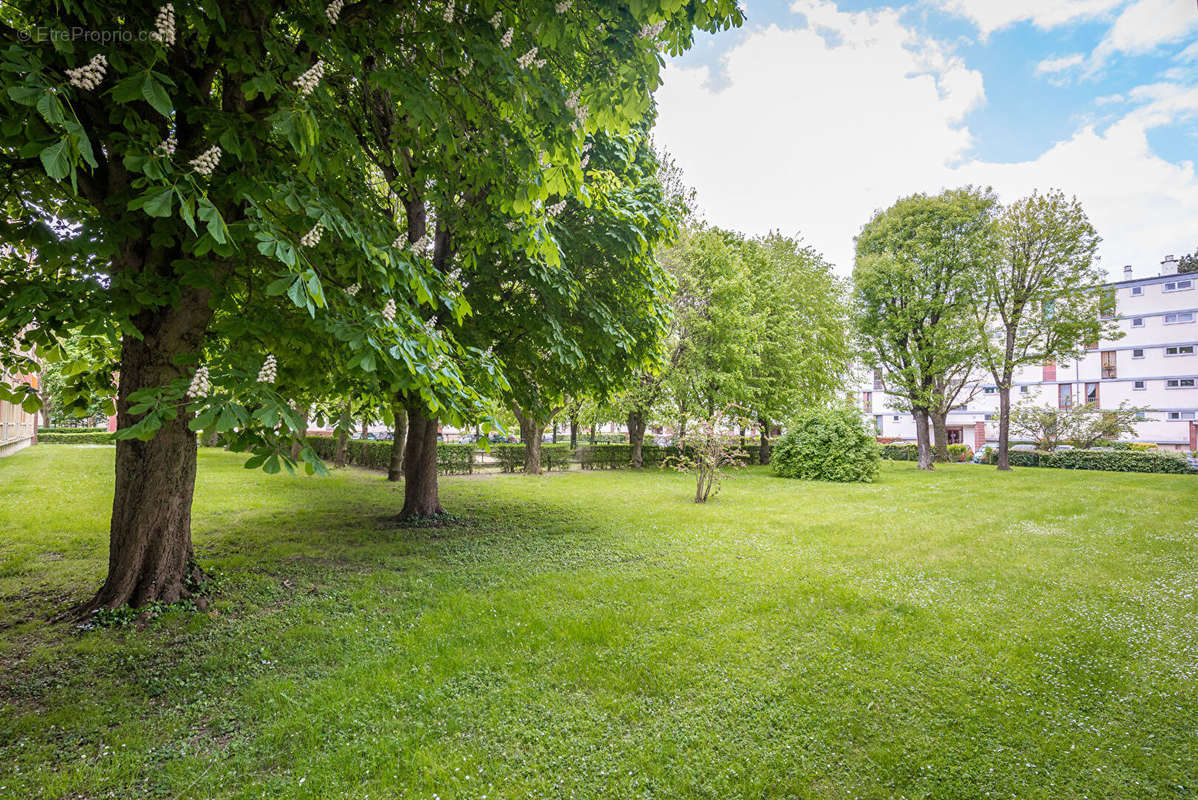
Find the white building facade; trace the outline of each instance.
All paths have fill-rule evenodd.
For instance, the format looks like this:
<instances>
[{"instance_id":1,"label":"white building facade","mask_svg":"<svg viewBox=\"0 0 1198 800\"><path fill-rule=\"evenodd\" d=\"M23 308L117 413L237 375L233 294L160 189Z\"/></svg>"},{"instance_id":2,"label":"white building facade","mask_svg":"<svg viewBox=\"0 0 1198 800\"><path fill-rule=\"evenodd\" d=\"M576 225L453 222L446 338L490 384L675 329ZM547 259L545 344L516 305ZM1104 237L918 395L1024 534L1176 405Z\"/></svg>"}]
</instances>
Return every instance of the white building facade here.
<instances>
[{"instance_id":1,"label":"white building facade","mask_svg":"<svg viewBox=\"0 0 1198 800\"><path fill-rule=\"evenodd\" d=\"M1168 255L1156 276L1136 279L1130 266L1124 268L1123 280L1105 286L1115 296L1115 317L1123 337L1113 341L1099 341L1078 361L1021 368L1016 374L1011 394L1012 405L1027 402L1066 408L1094 401L1102 409L1114 409L1122 403L1148 408L1130 440L1176 450L1198 450L1198 274L1177 274L1178 260ZM967 444L975 449L998 444L998 395L992 376L979 374L976 395L947 416L949 441ZM913 415L898 410L901 404L885 392L883 376L875 373L873 381L854 386L853 400L872 421L881 438L914 441L916 436Z\"/></svg>"}]
</instances>

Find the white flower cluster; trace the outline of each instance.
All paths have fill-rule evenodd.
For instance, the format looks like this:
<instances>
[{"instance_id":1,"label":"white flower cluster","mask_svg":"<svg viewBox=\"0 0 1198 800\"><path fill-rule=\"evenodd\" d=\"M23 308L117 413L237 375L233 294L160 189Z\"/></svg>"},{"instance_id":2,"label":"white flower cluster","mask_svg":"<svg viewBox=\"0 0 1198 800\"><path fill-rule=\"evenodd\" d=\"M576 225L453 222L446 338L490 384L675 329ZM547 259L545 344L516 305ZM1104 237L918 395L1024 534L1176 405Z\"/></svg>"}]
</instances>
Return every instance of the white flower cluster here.
<instances>
[{"instance_id":1,"label":"white flower cluster","mask_svg":"<svg viewBox=\"0 0 1198 800\"><path fill-rule=\"evenodd\" d=\"M581 168L585 169L588 164L590 159L590 155L586 154L582 159L581 164Z\"/></svg>"},{"instance_id":2,"label":"white flower cluster","mask_svg":"<svg viewBox=\"0 0 1198 800\"><path fill-rule=\"evenodd\" d=\"M456 268L447 275L447 281L451 287L455 287L459 292L463 292L469 287L469 283L462 280L462 273L460 268Z\"/></svg>"},{"instance_id":3,"label":"white flower cluster","mask_svg":"<svg viewBox=\"0 0 1198 800\"><path fill-rule=\"evenodd\" d=\"M175 134L171 133L157 145L154 152L158 156L173 156L177 147L177 139Z\"/></svg>"},{"instance_id":4,"label":"white flower cluster","mask_svg":"<svg viewBox=\"0 0 1198 800\"><path fill-rule=\"evenodd\" d=\"M572 0L563 0L563 2L560 2L555 5L555 10L557 14L562 14L569 10L572 5Z\"/></svg>"},{"instance_id":5,"label":"white flower cluster","mask_svg":"<svg viewBox=\"0 0 1198 800\"><path fill-rule=\"evenodd\" d=\"M642 38L656 38L665 28L666 23L664 20L656 23L647 23L640 28L639 36Z\"/></svg>"},{"instance_id":6,"label":"white flower cluster","mask_svg":"<svg viewBox=\"0 0 1198 800\"><path fill-rule=\"evenodd\" d=\"M490 20L490 24L497 30L501 27L503 20L502 11L497 11Z\"/></svg>"},{"instance_id":7,"label":"white flower cluster","mask_svg":"<svg viewBox=\"0 0 1198 800\"><path fill-rule=\"evenodd\" d=\"M557 217L565 208L566 204L566 200L563 199L547 208L548 213L552 216Z\"/></svg>"},{"instance_id":8,"label":"white flower cluster","mask_svg":"<svg viewBox=\"0 0 1198 800\"><path fill-rule=\"evenodd\" d=\"M318 221L311 230L300 239L301 246L307 248L315 247L320 242L323 231L323 225Z\"/></svg>"},{"instance_id":9,"label":"white flower cluster","mask_svg":"<svg viewBox=\"0 0 1198 800\"><path fill-rule=\"evenodd\" d=\"M174 9L172 4L168 3L160 9L155 22L155 31L150 33L149 38L167 47L174 46L176 38Z\"/></svg>"},{"instance_id":10,"label":"white flower cluster","mask_svg":"<svg viewBox=\"0 0 1198 800\"><path fill-rule=\"evenodd\" d=\"M207 398L211 389L209 377L209 372L207 366L201 366L197 368L186 394L194 399Z\"/></svg>"},{"instance_id":11,"label":"white flower cluster","mask_svg":"<svg viewBox=\"0 0 1198 800\"><path fill-rule=\"evenodd\" d=\"M95 89L102 82L107 68L107 58L102 54L97 54L85 65L76 69L65 70L71 85L87 90Z\"/></svg>"},{"instance_id":12,"label":"white flower cluster","mask_svg":"<svg viewBox=\"0 0 1198 800\"><path fill-rule=\"evenodd\" d=\"M350 286L346 288L346 294L352 297L356 296L359 292L361 288L359 283L355 283Z\"/></svg>"},{"instance_id":13,"label":"white flower cluster","mask_svg":"<svg viewBox=\"0 0 1198 800\"><path fill-rule=\"evenodd\" d=\"M455 9L454 0L449 0L444 12L443 18L446 23L452 23L454 18Z\"/></svg>"},{"instance_id":14,"label":"white flower cluster","mask_svg":"<svg viewBox=\"0 0 1198 800\"><path fill-rule=\"evenodd\" d=\"M514 232L520 228L520 223L516 220L511 220L504 224L509 231Z\"/></svg>"},{"instance_id":15,"label":"white flower cluster","mask_svg":"<svg viewBox=\"0 0 1198 800\"><path fill-rule=\"evenodd\" d=\"M522 69L526 69L535 61L538 50L538 47L533 47L526 53L516 59L518 64Z\"/></svg>"},{"instance_id":16,"label":"white flower cluster","mask_svg":"<svg viewBox=\"0 0 1198 800\"><path fill-rule=\"evenodd\" d=\"M270 353L267 357L258 374L257 379L258 383L273 383L277 377L277 361L274 355Z\"/></svg>"},{"instance_id":17,"label":"white flower cluster","mask_svg":"<svg viewBox=\"0 0 1198 800\"><path fill-rule=\"evenodd\" d=\"M472 67L472 62L468 62L459 67L459 73L462 78L468 76L471 71Z\"/></svg>"},{"instance_id":18,"label":"white flower cluster","mask_svg":"<svg viewBox=\"0 0 1198 800\"><path fill-rule=\"evenodd\" d=\"M412 250L417 253L424 252L433 244L433 238L430 234L426 233L412 245Z\"/></svg>"},{"instance_id":19,"label":"white flower cluster","mask_svg":"<svg viewBox=\"0 0 1198 800\"><path fill-rule=\"evenodd\" d=\"M211 175L218 165L221 157L221 148L215 145L210 148L189 162L196 172L204 176Z\"/></svg>"},{"instance_id":20,"label":"white flower cluster","mask_svg":"<svg viewBox=\"0 0 1198 800\"><path fill-rule=\"evenodd\" d=\"M580 94L576 89L567 99L565 103L566 107L574 113L577 119L577 125L584 125L589 115L589 109L580 100ZM577 127L573 124L572 127Z\"/></svg>"},{"instance_id":21,"label":"white flower cluster","mask_svg":"<svg viewBox=\"0 0 1198 800\"><path fill-rule=\"evenodd\" d=\"M382 311L382 315L386 322L390 324L394 321L397 311L397 307L394 299L388 299Z\"/></svg>"},{"instance_id":22,"label":"white flower cluster","mask_svg":"<svg viewBox=\"0 0 1198 800\"><path fill-rule=\"evenodd\" d=\"M483 359L490 359L493 354L494 345L489 345L483 355Z\"/></svg>"},{"instance_id":23,"label":"white flower cluster","mask_svg":"<svg viewBox=\"0 0 1198 800\"><path fill-rule=\"evenodd\" d=\"M318 59L315 64L301 75L293 82L293 86L299 89L301 97L306 97L316 88L323 76L325 70L325 66L323 60Z\"/></svg>"},{"instance_id":24,"label":"white flower cluster","mask_svg":"<svg viewBox=\"0 0 1198 800\"><path fill-rule=\"evenodd\" d=\"M344 5L344 0L332 0L326 8L325 13L330 24L335 26L337 24L339 17Z\"/></svg>"},{"instance_id":25,"label":"white flower cluster","mask_svg":"<svg viewBox=\"0 0 1198 800\"><path fill-rule=\"evenodd\" d=\"M510 47L514 33L514 29L509 27L500 40L501 45L505 48Z\"/></svg>"},{"instance_id":26,"label":"white flower cluster","mask_svg":"<svg viewBox=\"0 0 1198 800\"><path fill-rule=\"evenodd\" d=\"M433 336L439 318L435 315L425 322L423 326L423 332L429 336Z\"/></svg>"}]
</instances>

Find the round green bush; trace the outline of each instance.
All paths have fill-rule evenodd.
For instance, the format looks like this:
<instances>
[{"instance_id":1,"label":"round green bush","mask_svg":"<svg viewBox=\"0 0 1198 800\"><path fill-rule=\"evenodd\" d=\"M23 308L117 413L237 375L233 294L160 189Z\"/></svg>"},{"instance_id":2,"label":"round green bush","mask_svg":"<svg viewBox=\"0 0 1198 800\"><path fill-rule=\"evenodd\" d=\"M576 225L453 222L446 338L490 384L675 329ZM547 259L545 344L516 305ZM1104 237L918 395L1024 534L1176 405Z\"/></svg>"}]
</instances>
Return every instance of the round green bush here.
<instances>
[{"instance_id":1,"label":"round green bush","mask_svg":"<svg viewBox=\"0 0 1198 800\"><path fill-rule=\"evenodd\" d=\"M782 477L839 482L873 482L879 471L880 456L878 445L873 435L867 431L862 416L854 409L847 406L823 409L814 409L801 413L791 424L773 449L772 462L775 472Z\"/></svg>"}]
</instances>

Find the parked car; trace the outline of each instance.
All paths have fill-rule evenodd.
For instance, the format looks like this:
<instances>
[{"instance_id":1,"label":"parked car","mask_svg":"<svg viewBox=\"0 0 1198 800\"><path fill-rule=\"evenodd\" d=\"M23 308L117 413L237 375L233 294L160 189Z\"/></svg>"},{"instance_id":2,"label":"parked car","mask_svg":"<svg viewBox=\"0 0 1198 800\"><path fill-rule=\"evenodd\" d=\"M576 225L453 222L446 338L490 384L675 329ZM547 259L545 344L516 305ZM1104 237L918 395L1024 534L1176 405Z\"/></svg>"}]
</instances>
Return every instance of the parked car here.
<instances>
[{"instance_id":1,"label":"parked car","mask_svg":"<svg viewBox=\"0 0 1198 800\"><path fill-rule=\"evenodd\" d=\"M671 436L662 434L654 437L653 441L656 446L667 447L673 445L673 440Z\"/></svg>"}]
</instances>

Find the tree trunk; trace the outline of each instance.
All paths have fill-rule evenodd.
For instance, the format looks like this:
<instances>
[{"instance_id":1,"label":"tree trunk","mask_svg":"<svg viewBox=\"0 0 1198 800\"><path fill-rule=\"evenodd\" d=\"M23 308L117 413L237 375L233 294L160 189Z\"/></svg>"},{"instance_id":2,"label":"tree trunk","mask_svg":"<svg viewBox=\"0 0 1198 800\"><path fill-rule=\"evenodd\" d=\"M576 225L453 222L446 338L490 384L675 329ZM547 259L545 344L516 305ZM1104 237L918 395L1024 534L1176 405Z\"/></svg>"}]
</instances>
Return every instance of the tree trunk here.
<instances>
[{"instance_id":1,"label":"tree trunk","mask_svg":"<svg viewBox=\"0 0 1198 800\"><path fill-rule=\"evenodd\" d=\"M367 418L363 418L361 425L360 434L360 438L364 440L366 439L369 432L369 421Z\"/></svg>"},{"instance_id":2,"label":"tree trunk","mask_svg":"<svg viewBox=\"0 0 1198 800\"><path fill-rule=\"evenodd\" d=\"M516 405L514 411L519 423L521 434L521 439L525 446L525 458L524 473L531 475L541 474L541 437L545 426L530 415L526 414Z\"/></svg>"},{"instance_id":3,"label":"tree trunk","mask_svg":"<svg viewBox=\"0 0 1198 800\"><path fill-rule=\"evenodd\" d=\"M597 440L597 423L592 423L590 430L589 437L589 441L591 445L595 445Z\"/></svg>"},{"instance_id":4,"label":"tree trunk","mask_svg":"<svg viewBox=\"0 0 1198 800\"><path fill-rule=\"evenodd\" d=\"M1000 399L999 442L997 458L997 470L1010 471L1009 451L1010 405L1010 380L999 387Z\"/></svg>"},{"instance_id":5,"label":"tree trunk","mask_svg":"<svg viewBox=\"0 0 1198 800\"><path fill-rule=\"evenodd\" d=\"M404 452L408 423L407 412L402 403L397 401L392 406L394 421L393 436L387 480L391 482L398 482L403 474L403 466Z\"/></svg>"},{"instance_id":6,"label":"tree trunk","mask_svg":"<svg viewBox=\"0 0 1198 800\"><path fill-rule=\"evenodd\" d=\"M82 617L99 608L116 608L127 604L136 607L152 602L170 603L191 595L203 575L194 562L190 531L190 518L196 472L197 441L188 424L193 416L182 408L174 420L166 420L151 440L121 439L116 442L114 499L110 530L109 568L106 580L93 599L75 611ZM207 292L186 292L174 308L141 314L132 321L141 335L125 335L122 345L117 406L118 428L130 428L137 420L129 412L129 396L139 389L162 386L188 373L177 365L177 358L199 351L211 316Z\"/></svg>"},{"instance_id":7,"label":"tree trunk","mask_svg":"<svg viewBox=\"0 0 1198 800\"><path fill-rule=\"evenodd\" d=\"M918 468L922 470L934 470L929 431L929 416L926 409L914 409L913 413L916 424L918 452Z\"/></svg>"},{"instance_id":8,"label":"tree trunk","mask_svg":"<svg viewBox=\"0 0 1198 800\"><path fill-rule=\"evenodd\" d=\"M769 465L771 458L771 451L768 438L769 422L767 419L759 419L760 426L759 463L762 465Z\"/></svg>"},{"instance_id":9,"label":"tree trunk","mask_svg":"<svg viewBox=\"0 0 1198 800\"><path fill-rule=\"evenodd\" d=\"M302 430L300 436L305 438L308 422L308 415L306 407L301 408L297 406L296 411L300 418ZM293 440L290 451L290 456L293 461L297 460L303 447L302 441L298 440Z\"/></svg>"},{"instance_id":10,"label":"tree trunk","mask_svg":"<svg viewBox=\"0 0 1198 800\"><path fill-rule=\"evenodd\" d=\"M630 461L632 468L639 469L643 467L643 445L646 428L646 419L639 411L631 411L628 416L627 422L631 454Z\"/></svg>"},{"instance_id":11,"label":"tree trunk","mask_svg":"<svg viewBox=\"0 0 1198 800\"><path fill-rule=\"evenodd\" d=\"M552 425L552 444L558 444L558 424L555 420Z\"/></svg>"},{"instance_id":12,"label":"tree trunk","mask_svg":"<svg viewBox=\"0 0 1198 800\"><path fill-rule=\"evenodd\" d=\"M417 401L407 406L408 429L406 446L404 452L405 500L400 519L440 516L445 513L439 502L437 462L437 418L428 416L422 405Z\"/></svg>"},{"instance_id":13,"label":"tree trunk","mask_svg":"<svg viewBox=\"0 0 1198 800\"><path fill-rule=\"evenodd\" d=\"M338 425L337 434L337 440L334 459L334 466L340 468L346 466L347 457L349 426L351 421L350 416L351 409L348 401L344 408Z\"/></svg>"},{"instance_id":14,"label":"tree trunk","mask_svg":"<svg viewBox=\"0 0 1198 800\"><path fill-rule=\"evenodd\" d=\"M578 443L579 423L577 417L571 417L569 421L570 431L570 446L571 450L577 449Z\"/></svg>"},{"instance_id":15,"label":"tree trunk","mask_svg":"<svg viewBox=\"0 0 1198 800\"><path fill-rule=\"evenodd\" d=\"M948 438L946 422L947 414L934 410L929 412L934 434L934 462L939 463L948 463L950 459L948 448Z\"/></svg>"}]
</instances>

